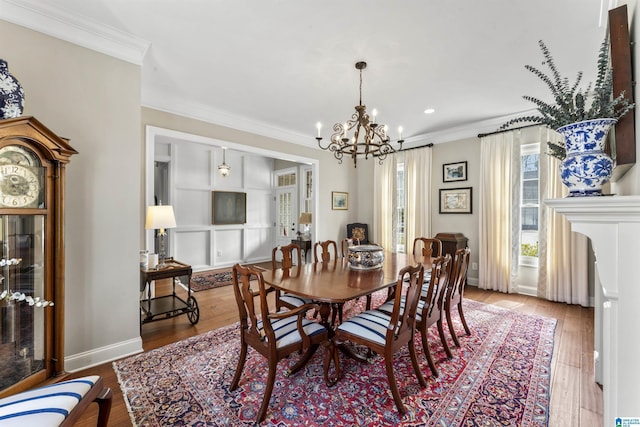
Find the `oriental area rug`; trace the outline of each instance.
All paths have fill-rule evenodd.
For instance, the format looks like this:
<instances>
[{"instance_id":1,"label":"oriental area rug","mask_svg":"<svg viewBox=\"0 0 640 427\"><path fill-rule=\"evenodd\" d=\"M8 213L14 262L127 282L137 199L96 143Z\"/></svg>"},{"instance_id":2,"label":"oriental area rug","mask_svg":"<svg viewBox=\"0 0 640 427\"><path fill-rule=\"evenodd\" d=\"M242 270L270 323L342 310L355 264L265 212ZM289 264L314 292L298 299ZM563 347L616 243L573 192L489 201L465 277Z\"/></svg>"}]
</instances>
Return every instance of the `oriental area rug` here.
<instances>
[{"instance_id":1,"label":"oriental area rug","mask_svg":"<svg viewBox=\"0 0 640 427\"><path fill-rule=\"evenodd\" d=\"M191 291L196 292L230 285L233 283L232 268L226 268L228 269L206 271L193 273L191 279Z\"/></svg>"},{"instance_id":2,"label":"oriental area rug","mask_svg":"<svg viewBox=\"0 0 640 427\"><path fill-rule=\"evenodd\" d=\"M193 273L191 279L191 290L194 292L198 292L219 287L231 285L233 282L232 267L221 269L209 270ZM257 268L264 269L259 265L252 265ZM272 265L269 261L268 266ZM187 287L183 283L183 287Z\"/></svg>"},{"instance_id":3,"label":"oriental area rug","mask_svg":"<svg viewBox=\"0 0 640 427\"><path fill-rule=\"evenodd\" d=\"M415 377L407 350L395 356L394 369L400 392L408 412L403 416L399 415L389 389L383 359L377 355L368 363L362 364L341 355L342 376L335 386L328 388L323 379L324 348L320 348L304 369L289 378L284 376L287 367L296 362L297 354L280 362L275 384L264 426L468 426L515 426L540 427L548 425L550 369L556 320L519 313L466 299L464 303L465 316L472 331L470 336L465 335L458 317L453 320L461 342L461 348L452 347L455 357L447 359L434 326L429 333L430 345L440 374L437 378L431 375L417 334L416 338L418 357L428 385L421 390ZM134 426L252 426L264 392L267 368L266 360L251 348L238 388L231 393L229 385L236 368L239 349L238 323L113 363ZM360 311L364 302L347 303L344 311Z\"/></svg>"}]
</instances>

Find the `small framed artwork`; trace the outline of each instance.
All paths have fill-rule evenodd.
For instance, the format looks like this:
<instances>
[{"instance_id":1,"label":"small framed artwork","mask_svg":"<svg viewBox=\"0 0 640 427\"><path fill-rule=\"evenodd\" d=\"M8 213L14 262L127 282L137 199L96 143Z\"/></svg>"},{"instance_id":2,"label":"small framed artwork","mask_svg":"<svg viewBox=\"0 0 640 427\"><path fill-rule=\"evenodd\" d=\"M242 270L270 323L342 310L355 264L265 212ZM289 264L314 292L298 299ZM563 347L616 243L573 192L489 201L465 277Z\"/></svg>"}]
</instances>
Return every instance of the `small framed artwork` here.
<instances>
[{"instance_id":1,"label":"small framed artwork","mask_svg":"<svg viewBox=\"0 0 640 427\"><path fill-rule=\"evenodd\" d=\"M332 192L332 210L347 210L348 208L348 193L344 192Z\"/></svg>"},{"instance_id":2,"label":"small framed artwork","mask_svg":"<svg viewBox=\"0 0 640 427\"><path fill-rule=\"evenodd\" d=\"M472 187L466 187L464 188L442 189L438 190L440 195L439 202L439 213L443 214L448 213L472 214Z\"/></svg>"},{"instance_id":3,"label":"small framed artwork","mask_svg":"<svg viewBox=\"0 0 640 427\"><path fill-rule=\"evenodd\" d=\"M462 162L443 164L443 182L466 181L467 179L467 160Z\"/></svg>"}]
</instances>

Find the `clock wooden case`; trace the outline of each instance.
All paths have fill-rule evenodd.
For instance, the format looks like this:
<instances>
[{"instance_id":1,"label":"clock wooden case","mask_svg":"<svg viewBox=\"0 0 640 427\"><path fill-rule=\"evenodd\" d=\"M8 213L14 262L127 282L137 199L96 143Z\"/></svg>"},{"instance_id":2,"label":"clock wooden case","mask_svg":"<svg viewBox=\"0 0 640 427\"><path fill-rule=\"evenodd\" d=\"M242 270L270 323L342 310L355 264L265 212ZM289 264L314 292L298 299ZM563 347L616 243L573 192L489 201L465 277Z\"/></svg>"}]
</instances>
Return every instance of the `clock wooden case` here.
<instances>
[{"instance_id":1,"label":"clock wooden case","mask_svg":"<svg viewBox=\"0 0 640 427\"><path fill-rule=\"evenodd\" d=\"M53 306L38 308L25 302L0 300L0 397L28 389L64 372L64 307L65 251L64 236L65 172L71 156L77 153L66 140L56 135L33 117L24 116L0 121L0 291L17 292L54 302Z\"/></svg>"}]
</instances>

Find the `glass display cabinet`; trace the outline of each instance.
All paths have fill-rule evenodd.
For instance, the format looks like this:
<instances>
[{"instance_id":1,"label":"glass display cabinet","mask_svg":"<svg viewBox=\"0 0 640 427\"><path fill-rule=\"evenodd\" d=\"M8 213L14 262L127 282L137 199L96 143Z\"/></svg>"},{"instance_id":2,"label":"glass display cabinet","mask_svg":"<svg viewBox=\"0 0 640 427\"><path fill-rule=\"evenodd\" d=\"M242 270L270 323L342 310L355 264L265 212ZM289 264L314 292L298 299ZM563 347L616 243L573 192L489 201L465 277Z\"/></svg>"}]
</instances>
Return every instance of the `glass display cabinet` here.
<instances>
[{"instance_id":1,"label":"glass display cabinet","mask_svg":"<svg viewBox=\"0 0 640 427\"><path fill-rule=\"evenodd\" d=\"M77 153L65 139L58 137L33 117L19 117L0 121L0 296L0 361L0 397L33 387L64 371L64 205L65 167L72 155Z\"/></svg>"}]
</instances>

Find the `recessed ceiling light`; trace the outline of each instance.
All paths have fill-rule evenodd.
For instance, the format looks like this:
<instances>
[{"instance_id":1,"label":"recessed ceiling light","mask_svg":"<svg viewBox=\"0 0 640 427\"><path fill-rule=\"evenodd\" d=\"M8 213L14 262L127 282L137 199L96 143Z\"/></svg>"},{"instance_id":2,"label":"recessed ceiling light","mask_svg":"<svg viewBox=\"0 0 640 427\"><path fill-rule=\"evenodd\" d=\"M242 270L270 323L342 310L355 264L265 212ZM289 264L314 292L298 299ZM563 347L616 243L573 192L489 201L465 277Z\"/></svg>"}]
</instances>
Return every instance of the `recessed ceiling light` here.
<instances>
[{"instance_id":1,"label":"recessed ceiling light","mask_svg":"<svg viewBox=\"0 0 640 427\"><path fill-rule=\"evenodd\" d=\"M435 109L431 108L428 108L424 110L424 113L427 114L431 114L435 112Z\"/></svg>"}]
</instances>

